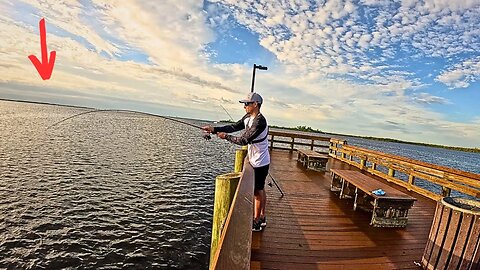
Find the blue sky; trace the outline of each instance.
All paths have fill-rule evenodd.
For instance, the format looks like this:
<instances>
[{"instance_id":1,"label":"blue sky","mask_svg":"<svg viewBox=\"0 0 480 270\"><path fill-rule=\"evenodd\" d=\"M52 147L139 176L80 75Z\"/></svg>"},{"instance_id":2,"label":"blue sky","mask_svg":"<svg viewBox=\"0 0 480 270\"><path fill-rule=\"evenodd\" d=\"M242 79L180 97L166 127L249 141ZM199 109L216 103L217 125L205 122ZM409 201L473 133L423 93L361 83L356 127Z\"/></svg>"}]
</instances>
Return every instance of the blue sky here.
<instances>
[{"instance_id":1,"label":"blue sky","mask_svg":"<svg viewBox=\"0 0 480 270\"><path fill-rule=\"evenodd\" d=\"M13 98L106 108L123 108L177 116L216 120L229 118L220 106L224 107L235 117L241 117L245 111L237 101L250 91L252 67L254 63L268 66L268 71L257 71L255 88L266 100L262 109L270 124L288 126L304 125L330 132L393 138L412 141L470 147L480 147L480 45L480 0L375 1L371 0L351 1L235 1L231 0L197 1L95 0L67 1L0 0L0 73L0 98ZM57 59L51 80L43 81L26 56L33 54L40 56L38 20L46 18L48 50L57 50Z\"/></svg>"}]
</instances>

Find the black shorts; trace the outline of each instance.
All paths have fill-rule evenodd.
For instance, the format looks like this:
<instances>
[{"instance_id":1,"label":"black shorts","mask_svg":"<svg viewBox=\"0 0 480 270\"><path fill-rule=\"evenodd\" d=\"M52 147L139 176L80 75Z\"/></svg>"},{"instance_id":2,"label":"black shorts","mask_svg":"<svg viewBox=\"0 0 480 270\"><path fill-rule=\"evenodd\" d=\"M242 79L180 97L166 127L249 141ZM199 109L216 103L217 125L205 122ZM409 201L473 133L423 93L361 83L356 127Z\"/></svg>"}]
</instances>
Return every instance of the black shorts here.
<instances>
[{"instance_id":1,"label":"black shorts","mask_svg":"<svg viewBox=\"0 0 480 270\"><path fill-rule=\"evenodd\" d=\"M263 190L265 185L265 181L269 171L269 164L261 167L253 168L254 170L254 176L255 190Z\"/></svg>"}]
</instances>

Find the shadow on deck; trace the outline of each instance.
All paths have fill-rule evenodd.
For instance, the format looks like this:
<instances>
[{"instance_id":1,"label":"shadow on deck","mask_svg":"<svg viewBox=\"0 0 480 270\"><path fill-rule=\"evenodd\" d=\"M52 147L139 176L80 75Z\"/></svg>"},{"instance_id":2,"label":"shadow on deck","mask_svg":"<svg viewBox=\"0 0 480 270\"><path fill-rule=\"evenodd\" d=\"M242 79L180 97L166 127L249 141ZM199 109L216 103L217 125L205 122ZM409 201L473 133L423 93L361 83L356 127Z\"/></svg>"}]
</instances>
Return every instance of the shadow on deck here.
<instances>
[{"instance_id":1,"label":"shadow on deck","mask_svg":"<svg viewBox=\"0 0 480 270\"><path fill-rule=\"evenodd\" d=\"M285 193L285 197L281 198L277 189L266 186L268 196L267 207L268 225L263 232L253 234L252 243L251 269L420 269L413 262L420 262L427 240L437 202L397 186L401 190L418 199L409 213L409 220L406 228L375 228L369 225L371 214L360 210L353 211L353 201L344 199L340 200L336 194L330 191L330 173L307 171L296 162L296 152L273 150L270 172ZM328 169L333 168L359 170L354 167L337 160L329 158ZM383 182L387 182L379 178Z\"/></svg>"}]
</instances>

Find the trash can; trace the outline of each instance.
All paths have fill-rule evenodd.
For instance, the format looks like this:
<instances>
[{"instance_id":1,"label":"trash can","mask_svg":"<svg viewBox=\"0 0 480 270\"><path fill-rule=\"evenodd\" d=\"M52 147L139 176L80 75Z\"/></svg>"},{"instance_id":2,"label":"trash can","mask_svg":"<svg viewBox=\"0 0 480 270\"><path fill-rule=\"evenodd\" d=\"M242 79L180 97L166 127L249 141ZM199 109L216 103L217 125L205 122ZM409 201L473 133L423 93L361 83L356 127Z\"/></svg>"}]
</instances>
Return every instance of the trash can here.
<instances>
[{"instance_id":1,"label":"trash can","mask_svg":"<svg viewBox=\"0 0 480 270\"><path fill-rule=\"evenodd\" d=\"M459 198L446 197L438 201L428 240L424 252L422 259L422 268L427 269L480 269L479 259L480 255L479 247L480 225L480 202L478 201Z\"/></svg>"}]
</instances>

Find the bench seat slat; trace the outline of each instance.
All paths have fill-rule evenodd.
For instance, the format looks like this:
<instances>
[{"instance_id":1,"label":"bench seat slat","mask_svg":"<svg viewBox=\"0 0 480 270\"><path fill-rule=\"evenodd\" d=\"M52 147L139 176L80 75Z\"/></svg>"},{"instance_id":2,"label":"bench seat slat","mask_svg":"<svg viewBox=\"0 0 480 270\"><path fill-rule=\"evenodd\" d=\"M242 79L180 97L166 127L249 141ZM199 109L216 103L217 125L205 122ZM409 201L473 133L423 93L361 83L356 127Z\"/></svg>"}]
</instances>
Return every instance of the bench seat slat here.
<instances>
[{"instance_id":1,"label":"bench seat slat","mask_svg":"<svg viewBox=\"0 0 480 270\"><path fill-rule=\"evenodd\" d=\"M325 158L327 159L330 157L326 154L322 154L312 150L304 149L298 149L297 151L304 154L305 155L309 157L321 158Z\"/></svg>"},{"instance_id":2,"label":"bench seat slat","mask_svg":"<svg viewBox=\"0 0 480 270\"><path fill-rule=\"evenodd\" d=\"M321 154L317 152L312 150L302 149L298 149L298 154L297 161L302 163L305 168L318 171L325 171L326 169L326 164L329 160L329 156L326 154Z\"/></svg>"},{"instance_id":3,"label":"bench seat slat","mask_svg":"<svg viewBox=\"0 0 480 270\"><path fill-rule=\"evenodd\" d=\"M332 177L331 191L340 191L340 198L354 198L354 211L358 208L371 212L372 214L370 225L377 227L406 227L408 220L408 211L417 199L386 184L379 181L372 177L365 175L358 171L348 170L331 169ZM385 195L381 196L372 193L373 190L381 189L385 191Z\"/></svg>"},{"instance_id":4,"label":"bench seat slat","mask_svg":"<svg viewBox=\"0 0 480 270\"><path fill-rule=\"evenodd\" d=\"M377 199L387 199L406 200L410 200L415 201L415 198L396 189L373 178L363 174L361 172L349 170L344 170L332 169L331 171L339 176L343 178L348 182L357 187L366 193ZM379 196L372 193L372 191L377 189L381 189L385 191L385 196Z\"/></svg>"}]
</instances>

